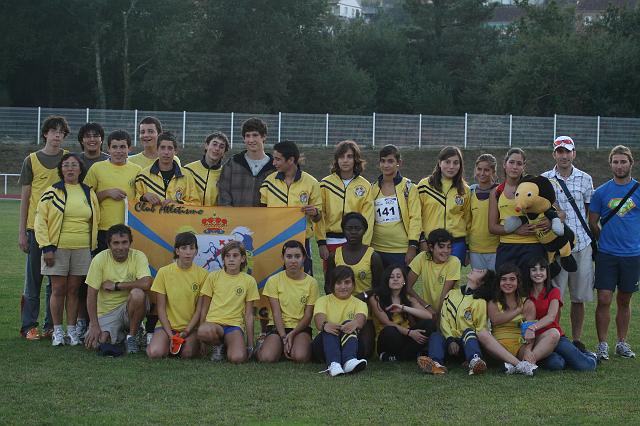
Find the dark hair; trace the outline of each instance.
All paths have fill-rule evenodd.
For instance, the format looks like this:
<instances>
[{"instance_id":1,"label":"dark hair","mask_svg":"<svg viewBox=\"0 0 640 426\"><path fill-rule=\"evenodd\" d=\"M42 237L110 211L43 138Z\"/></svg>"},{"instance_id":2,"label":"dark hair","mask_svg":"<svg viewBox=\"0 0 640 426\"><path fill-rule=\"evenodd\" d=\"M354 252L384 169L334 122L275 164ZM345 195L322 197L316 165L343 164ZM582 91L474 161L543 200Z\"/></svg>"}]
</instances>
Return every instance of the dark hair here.
<instances>
[{"instance_id":1,"label":"dark hair","mask_svg":"<svg viewBox=\"0 0 640 426\"><path fill-rule=\"evenodd\" d=\"M223 132L217 131L215 131L207 136L205 139L205 145L208 145L212 140L217 139L222 140L225 144L225 152L229 151L230 145L229 140L227 136Z\"/></svg>"},{"instance_id":2,"label":"dark hair","mask_svg":"<svg viewBox=\"0 0 640 426\"><path fill-rule=\"evenodd\" d=\"M389 283L392 272L396 269L400 269L405 283L408 281L407 276L407 272L404 266L399 264L393 264L384 269L382 280L379 286L373 289L373 293L377 296L377 302L380 309L387 314L388 318L392 321L393 313L387 311L386 308L392 304L391 295L391 291L389 287ZM401 302L401 304L409 306L411 305L407 292L407 286L403 285L400 291L399 295ZM402 312L403 319L408 319L408 315L406 312Z\"/></svg>"},{"instance_id":3,"label":"dark hair","mask_svg":"<svg viewBox=\"0 0 640 426\"><path fill-rule=\"evenodd\" d=\"M367 231L368 227L368 223L366 219L361 213L355 212L350 212L346 214L342 217L341 224L341 229L344 231L345 226L348 221L353 219L357 220L361 222L364 228L365 232Z\"/></svg>"},{"instance_id":4,"label":"dark hair","mask_svg":"<svg viewBox=\"0 0 640 426\"><path fill-rule=\"evenodd\" d=\"M350 277L355 287L355 276L353 271L350 266L342 265L337 265L331 272L330 279L328 285L328 289L332 294L335 289L335 284Z\"/></svg>"},{"instance_id":5,"label":"dark hair","mask_svg":"<svg viewBox=\"0 0 640 426\"><path fill-rule=\"evenodd\" d=\"M243 122L242 126L241 131L242 136L244 137L246 133L256 131L263 137L267 136L267 126L265 122L260 119L255 117L252 117Z\"/></svg>"},{"instance_id":6,"label":"dark hair","mask_svg":"<svg viewBox=\"0 0 640 426\"><path fill-rule=\"evenodd\" d=\"M80 169L79 182L82 182L86 173L86 168L83 161L81 159L78 154L69 152L62 156L60 161L58 164L57 169L58 175L63 182L64 180L64 176L62 172L62 163L70 158L74 158L78 161Z\"/></svg>"},{"instance_id":7,"label":"dark hair","mask_svg":"<svg viewBox=\"0 0 640 426\"><path fill-rule=\"evenodd\" d=\"M445 160L453 156L457 156L460 161L460 168L453 180L453 184L456 188L459 195L464 195L465 191L464 166L462 153L458 147L452 146L447 146L442 149L438 155L437 161L431 176L429 176L428 181L430 185L440 192L442 192L442 172L440 166L440 162Z\"/></svg>"},{"instance_id":8,"label":"dark hair","mask_svg":"<svg viewBox=\"0 0 640 426\"><path fill-rule=\"evenodd\" d=\"M508 309L506 298L504 294L500 289L499 283L501 278L506 275L512 273L516 276L518 283L515 294L516 298L518 304L520 304L521 297L521 293L524 289L523 288L522 277L520 269L516 264L509 262L500 266L497 271L497 277L496 288L494 292L494 297L492 298L495 302L499 302L503 307L504 311Z\"/></svg>"},{"instance_id":9,"label":"dark hair","mask_svg":"<svg viewBox=\"0 0 640 426\"><path fill-rule=\"evenodd\" d=\"M82 149L84 150L83 139L86 133L90 132L94 132L100 135L101 144L104 139L104 129L99 123L91 122L83 125L78 131L77 135L78 141Z\"/></svg>"},{"instance_id":10,"label":"dark hair","mask_svg":"<svg viewBox=\"0 0 640 426\"><path fill-rule=\"evenodd\" d=\"M131 147L131 137L130 135L127 131L119 129L121 130L116 130L111 132L108 136L107 141L107 146L110 147L112 141L115 140L126 140L128 147Z\"/></svg>"},{"instance_id":11,"label":"dark hair","mask_svg":"<svg viewBox=\"0 0 640 426\"><path fill-rule=\"evenodd\" d=\"M431 231L428 235L426 242L432 245L439 243L448 242L453 242L453 237L451 233L447 230L442 228L438 228Z\"/></svg>"},{"instance_id":12,"label":"dark hair","mask_svg":"<svg viewBox=\"0 0 640 426\"><path fill-rule=\"evenodd\" d=\"M178 256L176 250L180 247L185 246L189 246L194 245L197 251L198 248L197 238L194 233L189 231L190 232L186 232L178 233L175 238L174 247L174 251L173 258L177 260Z\"/></svg>"},{"instance_id":13,"label":"dark hair","mask_svg":"<svg viewBox=\"0 0 640 426\"><path fill-rule=\"evenodd\" d=\"M143 124L154 124L156 128L156 132L159 134L162 133L162 125L160 121L160 120L155 117L150 116L146 116L139 122L139 126L138 127Z\"/></svg>"},{"instance_id":14,"label":"dark hair","mask_svg":"<svg viewBox=\"0 0 640 426\"><path fill-rule=\"evenodd\" d=\"M133 241L131 229L127 226L123 224L117 224L112 226L107 230L106 239L108 245L110 244L112 236L117 235L124 235L128 236L129 242Z\"/></svg>"},{"instance_id":15,"label":"dark hair","mask_svg":"<svg viewBox=\"0 0 640 426\"><path fill-rule=\"evenodd\" d=\"M304 245L298 241L296 240L290 240L286 242L285 242L282 247L281 254L284 256L286 249L291 248L296 248L300 249L301 253L302 253L303 257L307 258L307 253Z\"/></svg>"},{"instance_id":16,"label":"dark hair","mask_svg":"<svg viewBox=\"0 0 640 426\"><path fill-rule=\"evenodd\" d=\"M524 288L526 296L530 295L533 289L534 285L530 277L530 269L538 265L546 269L546 279L544 285L545 295L545 299L547 298L549 293L553 288L550 272L548 260L544 257L533 257L526 263L526 267L528 272L524 278Z\"/></svg>"},{"instance_id":17,"label":"dark hair","mask_svg":"<svg viewBox=\"0 0 640 426\"><path fill-rule=\"evenodd\" d=\"M389 145L385 145L380 151L379 154L379 158L381 159L390 155L393 155L396 159L397 161L401 161L401 157L399 149L394 145L390 144L387 144Z\"/></svg>"},{"instance_id":18,"label":"dark hair","mask_svg":"<svg viewBox=\"0 0 640 426\"><path fill-rule=\"evenodd\" d=\"M273 150L278 152L283 156L285 160L287 160L292 157L294 158L294 162L297 164L300 157L300 153L297 145L293 142L288 140L284 140L284 141L276 143L273 148Z\"/></svg>"},{"instance_id":19,"label":"dark hair","mask_svg":"<svg viewBox=\"0 0 640 426\"><path fill-rule=\"evenodd\" d=\"M474 299L483 299L487 301L493 300L495 292L496 274L493 270L487 269L482 281L481 285L475 290L474 295Z\"/></svg>"},{"instance_id":20,"label":"dark hair","mask_svg":"<svg viewBox=\"0 0 640 426\"><path fill-rule=\"evenodd\" d=\"M516 147L512 148L510 148L505 155L503 161L503 168L505 176L506 178L506 170L504 170L504 166L512 155L517 154L521 155L524 163L525 162L526 164L526 156L525 152L521 149ZM523 177L524 175L524 170L523 172Z\"/></svg>"},{"instance_id":21,"label":"dark hair","mask_svg":"<svg viewBox=\"0 0 640 426\"><path fill-rule=\"evenodd\" d=\"M241 255L245 257L245 261L241 263L240 270L244 270L247 265L247 260L246 258L247 254L246 250L244 246L241 242L237 241L231 241L224 244L221 251L220 255L224 265L224 258L230 251L234 249L238 249ZM226 266L225 269L226 271Z\"/></svg>"},{"instance_id":22,"label":"dark hair","mask_svg":"<svg viewBox=\"0 0 640 426\"><path fill-rule=\"evenodd\" d=\"M334 153L334 159L331 168L331 173L339 173L340 169L338 163L338 159L345 154L350 150L353 152L354 164L354 174L359 175L363 172L366 161L362 158L360 149L358 145L355 141L351 140L345 140L338 143L335 148Z\"/></svg>"},{"instance_id":23,"label":"dark hair","mask_svg":"<svg viewBox=\"0 0 640 426\"><path fill-rule=\"evenodd\" d=\"M70 132L69 126L67 120L61 116L53 115L46 118L42 124L41 133L42 138L46 142L45 134L50 130L55 130L60 129L64 134L65 138Z\"/></svg>"},{"instance_id":24,"label":"dark hair","mask_svg":"<svg viewBox=\"0 0 640 426\"><path fill-rule=\"evenodd\" d=\"M171 132L167 131L167 132L160 133L158 136L156 145L159 147L161 142L164 141L170 141L173 143L174 149L177 149L177 145L178 145L176 136Z\"/></svg>"}]
</instances>

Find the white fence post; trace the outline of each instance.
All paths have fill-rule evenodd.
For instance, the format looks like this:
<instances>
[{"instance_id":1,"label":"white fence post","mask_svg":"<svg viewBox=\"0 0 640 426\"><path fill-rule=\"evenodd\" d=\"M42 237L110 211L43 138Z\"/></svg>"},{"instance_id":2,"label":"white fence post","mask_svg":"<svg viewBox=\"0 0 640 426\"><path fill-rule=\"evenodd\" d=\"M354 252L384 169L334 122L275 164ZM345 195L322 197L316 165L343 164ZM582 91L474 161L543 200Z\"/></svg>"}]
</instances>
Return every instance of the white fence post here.
<instances>
[{"instance_id":1,"label":"white fence post","mask_svg":"<svg viewBox=\"0 0 640 426\"><path fill-rule=\"evenodd\" d=\"M554 122L553 139L555 140L557 136L557 114L554 114Z\"/></svg>"},{"instance_id":2,"label":"white fence post","mask_svg":"<svg viewBox=\"0 0 640 426\"><path fill-rule=\"evenodd\" d=\"M234 112L231 112L231 116L230 133L230 148L233 149L234 128Z\"/></svg>"},{"instance_id":3,"label":"white fence post","mask_svg":"<svg viewBox=\"0 0 640 426\"><path fill-rule=\"evenodd\" d=\"M40 131L41 113L41 107L38 107L37 120L37 127L36 140L36 144L39 145L40 141Z\"/></svg>"},{"instance_id":4,"label":"white fence post","mask_svg":"<svg viewBox=\"0 0 640 426\"><path fill-rule=\"evenodd\" d=\"M374 112L372 116L372 147L375 147L375 137L376 119L376 113Z\"/></svg>"},{"instance_id":5,"label":"white fence post","mask_svg":"<svg viewBox=\"0 0 640 426\"><path fill-rule=\"evenodd\" d=\"M89 122L90 114L89 108L86 108L86 120L87 124Z\"/></svg>"},{"instance_id":6,"label":"white fence post","mask_svg":"<svg viewBox=\"0 0 640 426\"><path fill-rule=\"evenodd\" d=\"M597 116L597 125L596 144L596 149L599 149L600 147L600 116Z\"/></svg>"},{"instance_id":7,"label":"white fence post","mask_svg":"<svg viewBox=\"0 0 640 426\"><path fill-rule=\"evenodd\" d=\"M183 149L185 147L186 129L186 111L183 111L183 118L182 137L182 145Z\"/></svg>"},{"instance_id":8,"label":"white fence post","mask_svg":"<svg viewBox=\"0 0 640 426\"><path fill-rule=\"evenodd\" d=\"M419 114L419 129L418 141L419 149L421 149L422 141L422 114Z\"/></svg>"},{"instance_id":9,"label":"white fence post","mask_svg":"<svg viewBox=\"0 0 640 426\"><path fill-rule=\"evenodd\" d=\"M138 122L138 111L136 108L134 111L134 147L137 146L137 142Z\"/></svg>"},{"instance_id":10,"label":"white fence post","mask_svg":"<svg viewBox=\"0 0 640 426\"><path fill-rule=\"evenodd\" d=\"M464 147L466 150L467 146L467 142L468 128L468 113L465 113L464 132Z\"/></svg>"},{"instance_id":11,"label":"white fence post","mask_svg":"<svg viewBox=\"0 0 640 426\"><path fill-rule=\"evenodd\" d=\"M513 118L512 114L510 114L509 123L509 146L511 149L512 145L512 124Z\"/></svg>"},{"instance_id":12,"label":"white fence post","mask_svg":"<svg viewBox=\"0 0 640 426\"><path fill-rule=\"evenodd\" d=\"M328 147L329 131L329 115L330 114L326 113L325 133L325 147Z\"/></svg>"},{"instance_id":13,"label":"white fence post","mask_svg":"<svg viewBox=\"0 0 640 426\"><path fill-rule=\"evenodd\" d=\"M281 128L282 118L282 114L280 111L278 114L278 142L281 142Z\"/></svg>"}]
</instances>

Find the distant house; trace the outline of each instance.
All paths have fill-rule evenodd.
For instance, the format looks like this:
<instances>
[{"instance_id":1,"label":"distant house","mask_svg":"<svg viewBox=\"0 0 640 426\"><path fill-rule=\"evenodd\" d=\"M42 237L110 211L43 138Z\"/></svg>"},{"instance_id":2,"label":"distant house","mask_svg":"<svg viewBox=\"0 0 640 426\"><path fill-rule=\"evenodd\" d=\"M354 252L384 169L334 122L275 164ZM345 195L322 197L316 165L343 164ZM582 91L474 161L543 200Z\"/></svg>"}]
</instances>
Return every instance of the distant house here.
<instances>
[{"instance_id":1,"label":"distant house","mask_svg":"<svg viewBox=\"0 0 640 426\"><path fill-rule=\"evenodd\" d=\"M363 8L359 0L337 0L335 1L330 1L331 5L331 12L336 16L346 19L352 19L359 18L363 16Z\"/></svg>"},{"instance_id":2,"label":"distant house","mask_svg":"<svg viewBox=\"0 0 640 426\"><path fill-rule=\"evenodd\" d=\"M578 28L588 25L600 19L604 14L609 6L609 5L621 9L625 8L628 9L634 9L638 7L638 0L578 0L576 3L576 21Z\"/></svg>"},{"instance_id":3,"label":"distant house","mask_svg":"<svg viewBox=\"0 0 640 426\"><path fill-rule=\"evenodd\" d=\"M492 16L488 23L488 25L495 28L502 29L507 27L517 20L525 15L525 10L515 5L499 5L494 8Z\"/></svg>"}]
</instances>

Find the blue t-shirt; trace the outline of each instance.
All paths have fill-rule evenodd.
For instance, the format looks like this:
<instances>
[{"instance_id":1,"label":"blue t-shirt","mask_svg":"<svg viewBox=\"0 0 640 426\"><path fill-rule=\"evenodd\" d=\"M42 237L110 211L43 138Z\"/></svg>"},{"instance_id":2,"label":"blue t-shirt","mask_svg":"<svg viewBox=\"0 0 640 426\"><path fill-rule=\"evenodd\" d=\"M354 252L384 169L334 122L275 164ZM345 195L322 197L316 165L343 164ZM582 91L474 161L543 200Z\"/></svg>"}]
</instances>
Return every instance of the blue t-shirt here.
<instances>
[{"instance_id":1,"label":"blue t-shirt","mask_svg":"<svg viewBox=\"0 0 640 426\"><path fill-rule=\"evenodd\" d=\"M621 209L607 223L601 230L598 246L599 250L607 254L624 257L640 256L640 187L629 198ZM635 183L635 178L625 185L620 185L611 180L597 188L591 199L589 210L600 215L600 219L607 216L619 203Z\"/></svg>"}]
</instances>

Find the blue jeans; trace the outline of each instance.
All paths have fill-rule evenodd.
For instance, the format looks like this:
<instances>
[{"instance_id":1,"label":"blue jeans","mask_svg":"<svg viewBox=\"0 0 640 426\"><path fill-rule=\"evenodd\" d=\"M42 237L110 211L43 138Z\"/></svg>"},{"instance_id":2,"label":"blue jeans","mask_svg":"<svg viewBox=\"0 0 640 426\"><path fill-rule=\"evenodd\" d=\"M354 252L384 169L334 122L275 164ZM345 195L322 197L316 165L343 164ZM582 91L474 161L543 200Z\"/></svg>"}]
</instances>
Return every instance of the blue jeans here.
<instances>
[{"instance_id":1,"label":"blue jeans","mask_svg":"<svg viewBox=\"0 0 640 426\"><path fill-rule=\"evenodd\" d=\"M26 261L25 274L25 282L23 294L23 305L21 311L21 318L22 322L21 329L21 333L26 333L30 328L39 326L38 320L40 309L40 294L43 277L41 274L41 251L35 238L35 234L33 230L27 230L27 234L29 250ZM45 291L46 305L46 310L44 322L44 329L54 328L53 327L50 309L51 283L49 278Z\"/></svg>"},{"instance_id":2,"label":"blue jeans","mask_svg":"<svg viewBox=\"0 0 640 426\"><path fill-rule=\"evenodd\" d=\"M431 334L429 338L428 353L430 358L444 366L445 357L448 353L448 346L451 341L453 341L457 343L463 351L465 360L470 361L475 355L482 356L480 346L475 331L471 329L464 330L462 338L449 338L445 341L444 337L439 330Z\"/></svg>"},{"instance_id":3,"label":"blue jeans","mask_svg":"<svg viewBox=\"0 0 640 426\"><path fill-rule=\"evenodd\" d=\"M406 253L389 253L381 252L377 251L377 252L381 259L383 264L383 268L387 268L389 266L394 264L398 264L406 267L405 260Z\"/></svg>"},{"instance_id":4,"label":"blue jeans","mask_svg":"<svg viewBox=\"0 0 640 426\"><path fill-rule=\"evenodd\" d=\"M451 255L457 257L460 261L461 265L465 265L467 247L466 242L464 238L454 239L456 240L452 243L451 250Z\"/></svg>"},{"instance_id":5,"label":"blue jeans","mask_svg":"<svg viewBox=\"0 0 640 426\"><path fill-rule=\"evenodd\" d=\"M597 365L597 361L595 357L590 354L581 352L566 336L562 336L559 341L554 352L549 355L546 359L542 360L541 366L546 369L554 371L563 369L566 367L579 371L594 371Z\"/></svg>"}]
</instances>

